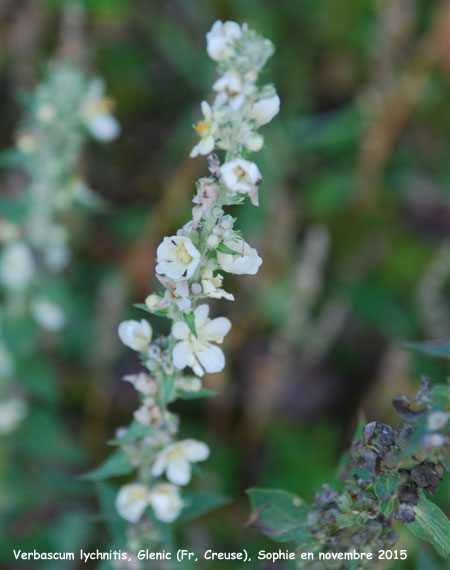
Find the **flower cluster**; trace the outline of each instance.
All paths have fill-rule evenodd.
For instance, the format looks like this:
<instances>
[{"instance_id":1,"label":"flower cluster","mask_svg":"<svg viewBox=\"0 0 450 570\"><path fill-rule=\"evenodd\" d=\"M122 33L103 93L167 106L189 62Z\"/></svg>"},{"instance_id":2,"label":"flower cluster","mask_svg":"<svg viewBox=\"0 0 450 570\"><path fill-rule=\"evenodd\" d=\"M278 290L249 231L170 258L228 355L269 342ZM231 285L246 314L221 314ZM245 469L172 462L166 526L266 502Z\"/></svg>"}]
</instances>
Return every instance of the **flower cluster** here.
<instances>
[{"instance_id":1,"label":"flower cluster","mask_svg":"<svg viewBox=\"0 0 450 570\"><path fill-rule=\"evenodd\" d=\"M76 207L95 204L96 198L77 173L82 146L89 136L101 141L111 140L119 133L119 125L110 112L112 103L104 94L104 85L100 79L87 80L76 67L65 63L52 65L46 78L36 89L30 100L26 115L17 134L15 148L10 154L13 165L23 170L27 179L27 187L18 193L13 189L13 197L4 201L4 215L0 217L0 324L3 342L0 346L0 433L12 430L25 413L25 403L20 397L6 395L14 392L13 376L19 374L14 361L21 359L17 349L8 348L8 324L19 321L29 321L41 330L53 332L61 330L66 324L67 317L62 305L62 289L58 276L70 261L69 236L66 222L68 213Z\"/></svg>"},{"instance_id":2,"label":"flower cluster","mask_svg":"<svg viewBox=\"0 0 450 570\"><path fill-rule=\"evenodd\" d=\"M210 317L210 306L205 301L216 299L234 300L233 295L223 289L223 274L256 275L263 260L234 227L235 219L224 211L224 206L242 203L248 197L253 205L258 205L258 192L261 176L258 166L244 155L261 150L264 140L258 129L272 119L279 111L279 99L272 85L257 86L258 75L273 50L272 44L248 28L246 24L217 21L206 35L208 54L218 65L220 76L213 86L216 95L213 103L202 102L203 119L193 127L201 138L191 151L191 156L208 155L209 175L197 181L191 220L174 235L165 237L157 248L156 277L165 289L161 292L149 294L141 308L153 314L166 317L171 321L170 331L167 337L154 337L151 326L146 319L123 321L118 328L119 337L125 345L138 352L146 371L124 377L140 394L141 403L134 415L135 422L128 430L120 431L119 442L124 438L122 449L137 471L136 480L120 488L115 507L123 518L133 523L147 524L152 517L167 522L175 520L184 506L179 488L189 484L191 477L191 464L205 460L210 452L205 443L191 439L177 439L178 419L166 407L175 398L203 394L201 379L205 373L218 373L225 367L225 356L220 346L232 325L226 316ZM141 435L138 425L148 427ZM158 478L164 475L167 482Z\"/></svg>"}]
</instances>

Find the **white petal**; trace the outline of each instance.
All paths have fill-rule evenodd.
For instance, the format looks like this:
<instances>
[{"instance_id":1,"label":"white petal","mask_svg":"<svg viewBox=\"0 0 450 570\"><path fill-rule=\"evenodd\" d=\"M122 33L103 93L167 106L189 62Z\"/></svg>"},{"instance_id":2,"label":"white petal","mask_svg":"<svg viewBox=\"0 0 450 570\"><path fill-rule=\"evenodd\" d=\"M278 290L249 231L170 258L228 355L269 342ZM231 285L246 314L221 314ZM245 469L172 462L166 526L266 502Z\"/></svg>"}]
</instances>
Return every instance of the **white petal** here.
<instances>
[{"instance_id":1,"label":"white petal","mask_svg":"<svg viewBox=\"0 0 450 570\"><path fill-rule=\"evenodd\" d=\"M187 341L184 340L176 344L172 352L173 361L174 365L177 369L182 370L187 366L191 366L191 367L195 364L195 360L192 349L191 344Z\"/></svg>"},{"instance_id":2,"label":"white petal","mask_svg":"<svg viewBox=\"0 0 450 570\"><path fill-rule=\"evenodd\" d=\"M121 488L117 496L115 505L120 516L130 522L136 523L141 517L149 503L149 489L143 484L136 483L127 485Z\"/></svg>"},{"instance_id":3,"label":"white petal","mask_svg":"<svg viewBox=\"0 0 450 570\"><path fill-rule=\"evenodd\" d=\"M156 456L154 464L153 464L151 472L154 477L158 477L162 475L166 468L166 455L163 449L163 452L159 452Z\"/></svg>"},{"instance_id":4,"label":"white petal","mask_svg":"<svg viewBox=\"0 0 450 570\"><path fill-rule=\"evenodd\" d=\"M188 484L191 478L191 467L188 461L179 458L169 461L167 466L166 473L167 478L172 484L183 486Z\"/></svg>"},{"instance_id":5,"label":"white petal","mask_svg":"<svg viewBox=\"0 0 450 570\"><path fill-rule=\"evenodd\" d=\"M157 257L158 261L163 260L176 260L176 245L173 243L172 238L164 237L163 241L159 245L157 249Z\"/></svg>"},{"instance_id":6,"label":"white petal","mask_svg":"<svg viewBox=\"0 0 450 570\"><path fill-rule=\"evenodd\" d=\"M156 518L167 523L174 521L178 517L183 506L183 503L179 494L178 488L168 483L163 483L153 487L150 494L150 502L154 511Z\"/></svg>"},{"instance_id":7,"label":"white petal","mask_svg":"<svg viewBox=\"0 0 450 570\"><path fill-rule=\"evenodd\" d=\"M183 321L176 321L172 327L172 334L176 339L181 340L185 340L189 338L190 332L188 325Z\"/></svg>"},{"instance_id":8,"label":"white petal","mask_svg":"<svg viewBox=\"0 0 450 570\"><path fill-rule=\"evenodd\" d=\"M99 141L106 142L113 140L120 134L120 124L113 116L108 113L97 113L88 119L88 127L94 137Z\"/></svg>"},{"instance_id":9,"label":"white petal","mask_svg":"<svg viewBox=\"0 0 450 570\"><path fill-rule=\"evenodd\" d=\"M201 328L204 326L207 320L209 312L209 306L205 304L202 304L197 307L194 312L195 318L195 323L196 327Z\"/></svg>"},{"instance_id":10,"label":"white petal","mask_svg":"<svg viewBox=\"0 0 450 570\"><path fill-rule=\"evenodd\" d=\"M206 460L210 454L210 450L208 446L204 443L193 439L189 439L184 441L184 447L185 457L191 462L196 462Z\"/></svg>"},{"instance_id":11,"label":"white petal","mask_svg":"<svg viewBox=\"0 0 450 570\"><path fill-rule=\"evenodd\" d=\"M268 98L263 99L259 101L254 104L250 115L260 126L266 124L272 120L278 113L280 108L280 100L277 94L275 96Z\"/></svg>"},{"instance_id":12,"label":"white petal","mask_svg":"<svg viewBox=\"0 0 450 570\"><path fill-rule=\"evenodd\" d=\"M210 373L214 373L219 372L224 369L225 363L225 358L223 353L221 349L215 345L207 343L198 343L199 347L196 351L196 355L200 363L204 368L206 372Z\"/></svg>"},{"instance_id":13,"label":"white petal","mask_svg":"<svg viewBox=\"0 0 450 570\"><path fill-rule=\"evenodd\" d=\"M190 239L187 239L184 241L184 245L188 253L194 258L199 258L202 256L201 255L199 251L194 245Z\"/></svg>"},{"instance_id":14,"label":"white petal","mask_svg":"<svg viewBox=\"0 0 450 570\"><path fill-rule=\"evenodd\" d=\"M223 338L228 333L231 328L231 323L229 319L225 317L219 317L210 321L203 329L202 334L202 338L209 341L220 342Z\"/></svg>"}]
</instances>

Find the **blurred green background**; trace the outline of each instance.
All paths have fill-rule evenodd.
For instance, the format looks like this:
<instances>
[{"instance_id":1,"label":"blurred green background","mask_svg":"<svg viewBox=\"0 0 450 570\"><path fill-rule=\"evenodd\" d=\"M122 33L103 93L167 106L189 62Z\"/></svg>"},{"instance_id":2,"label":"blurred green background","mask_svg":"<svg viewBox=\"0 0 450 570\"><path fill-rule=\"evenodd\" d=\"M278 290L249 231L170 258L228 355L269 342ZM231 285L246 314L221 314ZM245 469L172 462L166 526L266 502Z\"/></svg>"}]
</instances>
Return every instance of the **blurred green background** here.
<instances>
[{"instance_id":1,"label":"blurred green background","mask_svg":"<svg viewBox=\"0 0 450 570\"><path fill-rule=\"evenodd\" d=\"M110 527L94 517L98 509L94 488L73 478L99 463L111 450L105 444L118 426L128 424L138 399L121 377L139 365L133 354L119 345L115 328L124 318L141 318L131 303L140 302L157 285L153 275L156 245L189 219L194 181L205 172L205 160L187 158L196 137L191 125L200 118L199 101L210 98L216 69L206 55L204 36L216 19L245 21L277 46L263 79L274 83L282 101L281 113L264 131L266 146L256 159L263 176L258 210L248 204L236 211L239 227L265 260L257 277L230 277L224 288L235 293L236 303L218 302L214 312L227 315L234 324L226 344L227 368L205 380L209 388L222 392L219 398L179 405L184 434L208 441L213 453L196 485L222 491L233 499L227 507L180 528L180 543L225 550L279 548L244 525L250 512L244 492L250 486L281 487L311 499L322 483L337 484L336 467L362 409L367 419L397 423L390 401L399 392L413 394L423 373L440 383L446 379L448 365L412 355L402 347L404 341L435 338L450 335L450 5L426 0L246 0L84 0L85 19L81 45L85 70L104 77L123 131L115 143L87 148L81 167L92 188L106 200L104 208L84 222L72 221L74 260L66 275L74 293L67 300L72 325L50 349L46 362L30 362L27 384L39 386L42 375L60 385L59 399L35 390L33 411L17 432L13 462L2 466L8 486L6 534L0 540L0 556L6 568L41 567L11 563L11 548L62 550L108 548ZM33 88L57 50L64 0L3 0L0 5L0 147L11 146L20 112L16 96ZM427 569L444 567L429 548L402 531L401 544L411 555L401 568ZM435 499L449 513L450 485L447 478ZM55 416L67 427L60 432ZM154 318L155 330L165 325Z\"/></svg>"}]
</instances>

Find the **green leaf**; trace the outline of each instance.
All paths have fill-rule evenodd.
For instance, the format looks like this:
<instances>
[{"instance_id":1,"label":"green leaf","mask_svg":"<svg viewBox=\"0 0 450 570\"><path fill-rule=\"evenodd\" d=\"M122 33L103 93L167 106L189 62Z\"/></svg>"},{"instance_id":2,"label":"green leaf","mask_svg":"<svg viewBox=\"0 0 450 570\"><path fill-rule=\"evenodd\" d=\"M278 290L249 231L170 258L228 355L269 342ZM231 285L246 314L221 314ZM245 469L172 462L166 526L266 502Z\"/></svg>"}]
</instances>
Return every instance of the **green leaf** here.
<instances>
[{"instance_id":1,"label":"green leaf","mask_svg":"<svg viewBox=\"0 0 450 570\"><path fill-rule=\"evenodd\" d=\"M146 435L155 429L151 426L146 426L142 424L137 421L133 421L124 434L118 438L108 441L108 445L119 445L125 442L132 441Z\"/></svg>"},{"instance_id":2,"label":"green leaf","mask_svg":"<svg viewBox=\"0 0 450 570\"><path fill-rule=\"evenodd\" d=\"M99 467L80 476L79 479L89 481L100 481L108 478L127 474L132 472L135 468L130 462L126 454L121 450L117 450L110 455Z\"/></svg>"},{"instance_id":3,"label":"green leaf","mask_svg":"<svg viewBox=\"0 0 450 570\"><path fill-rule=\"evenodd\" d=\"M176 521L178 523L184 523L207 513L229 503L231 499L221 494L211 493L203 494L191 492L183 492L183 499L185 506L179 517Z\"/></svg>"},{"instance_id":4,"label":"green leaf","mask_svg":"<svg viewBox=\"0 0 450 570\"><path fill-rule=\"evenodd\" d=\"M439 358L450 360L450 337L445 337L447 338L432 341L416 342L411 343L407 343L404 345L406 349L423 354L430 357Z\"/></svg>"},{"instance_id":5,"label":"green leaf","mask_svg":"<svg viewBox=\"0 0 450 570\"><path fill-rule=\"evenodd\" d=\"M384 501L390 498L394 495L399 482L399 475L397 471L392 473L386 473L379 476L375 482L374 486L374 490L377 497Z\"/></svg>"},{"instance_id":6,"label":"green leaf","mask_svg":"<svg viewBox=\"0 0 450 570\"><path fill-rule=\"evenodd\" d=\"M231 249L222 242L217 246L216 250L220 252L221 253L232 255L242 255L242 253L241 252L237 252Z\"/></svg>"},{"instance_id":7,"label":"green leaf","mask_svg":"<svg viewBox=\"0 0 450 570\"><path fill-rule=\"evenodd\" d=\"M283 490L271 489L256 489L247 490L250 500L253 513L250 518L248 525L256 528L273 539L282 542L293 540L303 543L306 539L307 528L303 521L307 515L308 509L308 505L298 496Z\"/></svg>"},{"instance_id":8,"label":"green leaf","mask_svg":"<svg viewBox=\"0 0 450 570\"><path fill-rule=\"evenodd\" d=\"M117 511L115 507L115 502L117 495L117 489L109 483L99 482L95 482L95 488L101 513L97 520L105 523L109 533L116 543L122 548L124 548L125 536L126 528L125 530L126 523L121 517L117 516Z\"/></svg>"},{"instance_id":9,"label":"green leaf","mask_svg":"<svg viewBox=\"0 0 450 570\"><path fill-rule=\"evenodd\" d=\"M382 501L379 505L380 511L387 519L390 516L393 510L395 502L395 499L391 498L386 501Z\"/></svg>"},{"instance_id":10,"label":"green leaf","mask_svg":"<svg viewBox=\"0 0 450 570\"><path fill-rule=\"evenodd\" d=\"M193 399L209 397L213 397L219 395L219 393L217 392L205 389L200 389L199 391L193 392L184 391L176 392L176 397L182 399L188 400Z\"/></svg>"},{"instance_id":11,"label":"green leaf","mask_svg":"<svg viewBox=\"0 0 450 570\"><path fill-rule=\"evenodd\" d=\"M137 308L147 312L151 314L154 314L154 311L150 310L145 304L141 303L137 303L132 305Z\"/></svg>"},{"instance_id":12,"label":"green leaf","mask_svg":"<svg viewBox=\"0 0 450 570\"><path fill-rule=\"evenodd\" d=\"M197 333L195 323L195 316L193 312L189 313L184 313L183 311L183 318L192 333L195 337L197 337Z\"/></svg>"},{"instance_id":13,"label":"green leaf","mask_svg":"<svg viewBox=\"0 0 450 570\"><path fill-rule=\"evenodd\" d=\"M427 499L422 495L419 500L418 505L414 508L416 515L416 521L407 525L407 526L412 533L418 537L432 544L441 557L447 558L450 554L450 521L440 508L435 504Z\"/></svg>"}]
</instances>

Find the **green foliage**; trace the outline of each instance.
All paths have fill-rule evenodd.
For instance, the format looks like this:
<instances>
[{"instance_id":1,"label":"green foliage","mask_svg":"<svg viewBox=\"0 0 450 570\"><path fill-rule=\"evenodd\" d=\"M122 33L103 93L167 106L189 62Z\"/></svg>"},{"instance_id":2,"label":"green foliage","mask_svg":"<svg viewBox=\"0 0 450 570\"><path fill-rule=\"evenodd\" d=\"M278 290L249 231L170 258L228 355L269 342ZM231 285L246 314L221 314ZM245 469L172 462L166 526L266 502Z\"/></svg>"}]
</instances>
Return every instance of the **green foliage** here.
<instances>
[{"instance_id":1,"label":"green foliage","mask_svg":"<svg viewBox=\"0 0 450 570\"><path fill-rule=\"evenodd\" d=\"M121 448L113 453L97 468L85 474L80 476L80 480L91 481L100 481L112 477L124 475L131 473L135 468L130 461L130 460Z\"/></svg>"},{"instance_id":2,"label":"green foliage","mask_svg":"<svg viewBox=\"0 0 450 570\"><path fill-rule=\"evenodd\" d=\"M252 526L277 541L282 542L294 540L303 543L306 539L307 526L303 521L309 509L308 505L299 497L293 494L283 490L271 489L251 489L247 491L249 496L253 512L249 522Z\"/></svg>"},{"instance_id":3,"label":"green foliage","mask_svg":"<svg viewBox=\"0 0 450 570\"><path fill-rule=\"evenodd\" d=\"M450 557L450 522L447 517L437 505L430 501L422 494L415 509L416 517L415 521L408 526L409 530L418 537L432 544L438 553L444 558Z\"/></svg>"},{"instance_id":4,"label":"green foliage","mask_svg":"<svg viewBox=\"0 0 450 570\"><path fill-rule=\"evenodd\" d=\"M364 426L361 439L354 440L351 447L351 462L347 469L348 477L340 494L325 484L315 496L313 503L309 506L296 496L281 490L253 490L249 492L253 514L250 519L251 525L275 540L293 540L299 549L316 552L344 552L357 545L360 550L375 552L393 547L398 538L392 525L395 519L405 524L414 534L431 542L441 556L448 556L450 522L439 508L424 497L424 491L435 494L443 474L442 462L448 457L449 445L447 424L435 414L445 414L450 402L447 394L432 403L429 379L424 379L415 397L396 396L393 405L407 424L395 430L379 422L372 422ZM315 560L313 568L328 567ZM437 387L436 394L442 394L441 387ZM371 562L361 561L362 568Z\"/></svg>"}]
</instances>

